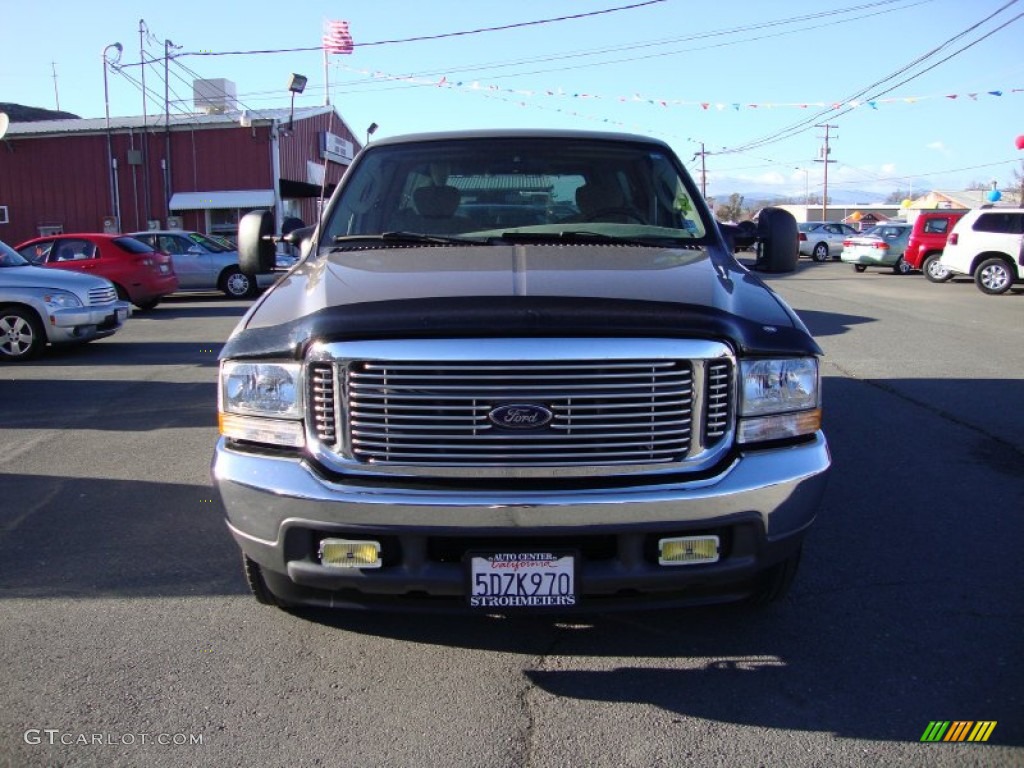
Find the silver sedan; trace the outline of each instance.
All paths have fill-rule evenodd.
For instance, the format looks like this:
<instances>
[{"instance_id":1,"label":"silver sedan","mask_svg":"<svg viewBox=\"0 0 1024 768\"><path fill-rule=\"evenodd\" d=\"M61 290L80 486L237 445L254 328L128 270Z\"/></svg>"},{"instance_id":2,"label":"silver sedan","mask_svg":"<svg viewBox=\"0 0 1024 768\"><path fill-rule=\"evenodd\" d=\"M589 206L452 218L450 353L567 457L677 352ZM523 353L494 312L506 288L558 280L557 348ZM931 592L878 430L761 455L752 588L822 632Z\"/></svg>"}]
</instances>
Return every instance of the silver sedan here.
<instances>
[{"instance_id":1,"label":"silver sedan","mask_svg":"<svg viewBox=\"0 0 1024 768\"><path fill-rule=\"evenodd\" d=\"M830 259L836 259L842 251L844 239L860 234L855 228L840 222L805 222L798 224L799 236L799 255L811 258L817 262L824 262Z\"/></svg>"},{"instance_id":2,"label":"silver sedan","mask_svg":"<svg viewBox=\"0 0 1024 768\"><path fill-rule=\"evenodd\" d=\"M231 298L243 299L255 296L261 288L265 288L274 283L278 275L272 274L259 275L256 279L243 273L239 268L237 252L221 242L198 232L175 230L160 230L129 233L131 237L141 240L155 249L168 254L172 257L174 270L179 280L179 289L183 291L219 290Z\"/></svg>"}]
</instances>

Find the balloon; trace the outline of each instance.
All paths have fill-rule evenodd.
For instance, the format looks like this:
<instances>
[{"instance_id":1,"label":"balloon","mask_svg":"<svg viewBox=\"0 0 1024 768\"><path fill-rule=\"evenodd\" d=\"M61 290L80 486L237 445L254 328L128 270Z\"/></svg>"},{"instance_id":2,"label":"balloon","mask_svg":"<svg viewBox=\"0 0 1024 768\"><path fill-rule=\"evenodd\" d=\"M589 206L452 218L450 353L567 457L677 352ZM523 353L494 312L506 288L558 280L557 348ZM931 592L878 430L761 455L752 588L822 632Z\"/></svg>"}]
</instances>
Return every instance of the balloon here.
<instances>
[{"instance_id":1,"label":"balloon","mask_svg":"<svg viewBox=\"0 0 1024 768\"><path fill-rule=\"evenodd\" d=\"M1024 134L1016 136L1015 145L1017 149L1024 149Z\"/></svg>"},{"instance_id":2,"label":"balloon","mask_svg":"<svg viewBox=\"0 0 1024 768\"><path fill-rule=\"evenodd\" d=\"M901 208L906 209L910 208L913 202L909 199L904 199L901 203Z\"/></svg>"},{"instance_id":3,"label":"balloon","mask_svg":"<svg viewBox=\"0 0 1024 768\"><path fill-rule=\"evenodd\" d=\"M855 211L854 213L850 215L849 219L856 222L861 220L864 216L859 211Z\"/></svg>"},{"instance_id":4,"label":"balloon","mask_svg":"<svg viewBox=\"0 0 1024 768\"><path fill-rule=\"evenodd\" d=\"M1001 199L1001 192L995 189L988 192L986 196L989 202L995 203Z\"/></svg>"}]
</instances>

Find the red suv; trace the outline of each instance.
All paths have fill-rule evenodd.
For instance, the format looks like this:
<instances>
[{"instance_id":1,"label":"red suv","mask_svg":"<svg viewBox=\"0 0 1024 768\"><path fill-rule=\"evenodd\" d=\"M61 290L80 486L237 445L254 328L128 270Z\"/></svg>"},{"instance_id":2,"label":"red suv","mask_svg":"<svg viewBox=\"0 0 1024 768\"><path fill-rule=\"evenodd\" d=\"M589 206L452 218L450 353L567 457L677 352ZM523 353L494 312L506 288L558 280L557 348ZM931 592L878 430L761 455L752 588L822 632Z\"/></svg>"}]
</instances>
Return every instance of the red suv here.
<instances>
[{"instance_id":1,"label":"red suv","mask_svg":"<svg viewBox=\"0 0 1024 768\"><path fill-rule=\"evenodd\" d=\"M921 270L930 282L944 282L952 276L939 262L948 236L954 225L968 211L962 210L935 209L922 212L915 220L903 259L914 269Z\"/></svg>"},{"instance_id":2,"label":"red suv","mask_svg":"<svg viewBox=\"0 0 1024 768\"><path fill-rule=\"evenodd\" d=\"M156 306L162 297L178 290L179 283L172 266L171 257L132 237L97 233L67 234L37 238L22 243L15 248L25 258L36 266L50 267L98 275L113 282L121 299L130 301L141 309L150 309Z\"/></svg>"}]
</instances>

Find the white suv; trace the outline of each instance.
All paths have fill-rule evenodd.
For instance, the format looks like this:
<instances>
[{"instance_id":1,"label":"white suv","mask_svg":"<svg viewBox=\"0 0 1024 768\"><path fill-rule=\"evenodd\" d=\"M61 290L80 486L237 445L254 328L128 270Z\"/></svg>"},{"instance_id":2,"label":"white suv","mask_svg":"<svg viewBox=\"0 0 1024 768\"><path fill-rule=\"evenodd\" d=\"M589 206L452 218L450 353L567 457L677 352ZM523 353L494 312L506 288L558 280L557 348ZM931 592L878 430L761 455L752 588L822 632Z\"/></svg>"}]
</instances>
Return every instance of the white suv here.
<instances>
[{"instance_id":1,"label":"white suv","mask_svg":"<svg viewBox=\"0 0 1024 768\"><path fill-rule=\"evenodd\" d=\"M1016 282L1024 281L1024 208L984 208L970 211L956 223L950 234L941 258L941 266L946 268L952 273L972 276L980 290L988 294L1003 294Z\"/></svg>"}]
</instances>

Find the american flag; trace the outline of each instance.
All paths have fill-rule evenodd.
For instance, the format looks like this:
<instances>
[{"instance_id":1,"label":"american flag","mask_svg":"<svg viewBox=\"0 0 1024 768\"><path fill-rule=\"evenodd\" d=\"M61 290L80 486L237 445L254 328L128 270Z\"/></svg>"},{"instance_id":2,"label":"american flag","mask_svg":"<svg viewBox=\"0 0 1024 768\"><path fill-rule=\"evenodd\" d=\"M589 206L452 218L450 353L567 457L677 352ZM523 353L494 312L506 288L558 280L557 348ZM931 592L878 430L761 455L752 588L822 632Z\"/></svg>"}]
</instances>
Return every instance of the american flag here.
<instances>
[{"instance_id":1,"label":"american flag","mask_svg":"<svg viewBox=\"0 0 1024 768\"><path fill-rule=\"evenodd\" d=\"M325 30L322 40L324 49L327 53L336 54L352 54L354 46L353 40L350 34L347 21L328 21L325 25Z\"/></svg>"}]
</instances>

